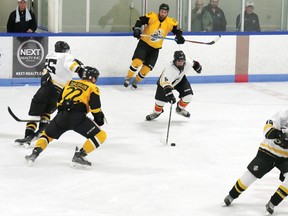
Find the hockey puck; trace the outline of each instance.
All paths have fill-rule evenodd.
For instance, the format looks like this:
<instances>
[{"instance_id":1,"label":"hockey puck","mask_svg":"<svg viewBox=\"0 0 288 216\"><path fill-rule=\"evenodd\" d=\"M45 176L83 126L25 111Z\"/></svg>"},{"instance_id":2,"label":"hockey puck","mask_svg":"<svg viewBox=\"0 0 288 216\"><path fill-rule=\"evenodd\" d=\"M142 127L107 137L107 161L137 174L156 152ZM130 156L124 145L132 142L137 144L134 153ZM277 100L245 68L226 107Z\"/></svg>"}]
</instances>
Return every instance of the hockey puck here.
<instances>
[{"instance_id":1,"label":"hockey puck","mask_svg":"<svg viewBox=\"0 0 288 216\"><path fill-rule=\"evenodd\" d=\"M171 146L176 146L176 143L171 143Z\"/></svg>"}]
</instances>

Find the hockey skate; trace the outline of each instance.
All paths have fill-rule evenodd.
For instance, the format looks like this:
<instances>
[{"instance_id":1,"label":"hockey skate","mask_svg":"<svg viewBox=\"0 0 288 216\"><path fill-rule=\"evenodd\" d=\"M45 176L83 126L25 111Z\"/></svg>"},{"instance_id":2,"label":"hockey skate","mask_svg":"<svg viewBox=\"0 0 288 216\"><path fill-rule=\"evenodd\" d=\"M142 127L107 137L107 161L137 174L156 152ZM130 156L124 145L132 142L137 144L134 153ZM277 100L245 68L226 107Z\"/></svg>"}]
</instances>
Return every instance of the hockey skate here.
<instances>
[{"instance_id":1,"label":"hockey skate","mask_svg":"<svg viewBox=\"0 0 288 216\"><path fill-rule=\"evenodd\" d=\"M229 195L227 195L224 199L224 203L225 205L223 206L230 206L234 199Z\"/></svg>"},{"instance_id":2,"label":"hockey skate","mask_svg":"<svg viewBox=\"0 0 288 216\"><path fill-rule=\"evenodd\" d=\"M132 83L132 87L133 89L137 89L137 82L135 78Z\"/></svg>"},{"instance_id":3,"label":"hockey skate","mask_svg":"<svg viewBox=\"0 0 288 216\"><path fill-rule=\"evenodd\" d=\"M20 146L25 146L23 147L28 148L30 145L35 136L35 134L30 134L32 135L29 135L22 139L16 139L14 142Z\"/></svg>"},{"instance_id":4,"label":"hockey skate","mask_svg":"<svg viewBox=\"0 0 288 216\"><path fill-rule=\"evenodd\" d=\"M43 150L43 149L39 147L35 147L33 150L31 155L26 155L25 158L28 164L29 165L33 164L36 159L40 154Z\"/></svg>"},{"instance_id":5,"label":"hockey skate","mask_svg":"<svg viewBox=\"0 0 288 216\"><path fill-rule=\"evenodd\" d=\"M123 84L125 88L126 86L126 89L129 85L132 78L126 77L125 76L124 84Z\"/></svg>"},{"instance_id":6,"label":"hockey skate","mask_svg":"<svg viewBox=\"0 0 288 216\"><path fill-rule=\"evenodd\" d=\"M272 215L274 212L274 206L270 200L266 205L266 207L265 205L266 209L264 213L266 216Z\"/></svg>"},{"instance_id":7,"label":"hockey skate","mask_svg":"<svg viewBox=\"0 0 288 216\"><path fill-rule=\"evenodd\" d=\"M149 121L150 121L154 119L155 119L160 116L163 111L162 109L162 112L159 113L153 112L150 114L146 116L146 120Z\"/></svg>"},{"instance_id":8,"label":"hockey skate","mask_svg":"<svg viewBox=\"0 0 288 216\"><path fill-rule=\"evenodd\" d=\"M190 118L190 114L187 110L180 108L178 103L177 102L176 113L183 116L187 118Z\"/></svg>"},{"instance_id":9,"label":"hockey skate","mask_svg":"<svg viewBox=\"0 0 288 216\"><path fill-rule=\"evenodd\" d=\"M73 165L73 167L91 167L92 163L85 159L85 156L87 156L87 154L84 149L80 149L79 151L77 146L75 152L75 153L72 159Z\"/></svg>"}]
</instances>

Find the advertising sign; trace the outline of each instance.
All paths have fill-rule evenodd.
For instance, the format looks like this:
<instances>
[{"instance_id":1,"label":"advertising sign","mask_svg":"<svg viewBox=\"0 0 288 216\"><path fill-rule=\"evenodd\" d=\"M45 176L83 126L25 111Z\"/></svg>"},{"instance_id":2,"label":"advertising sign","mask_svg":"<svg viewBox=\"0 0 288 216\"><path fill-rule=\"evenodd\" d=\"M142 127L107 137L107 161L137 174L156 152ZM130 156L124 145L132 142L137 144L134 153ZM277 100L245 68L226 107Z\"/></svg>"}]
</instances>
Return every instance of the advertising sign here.
<instances>
[{"instance_id":1,"label":"advertising sign","mask_svg":"<svg viewBox=\"0 0 288 216\"><path fill-rule=\"evenodd\" d=\"M21 37L14 37L13 40L13 78L25 78L40 77L43 68L45 63L45 56L47 55L48 45L48 37L35 37L31 38Z\"/></svg>"}]
</instances>

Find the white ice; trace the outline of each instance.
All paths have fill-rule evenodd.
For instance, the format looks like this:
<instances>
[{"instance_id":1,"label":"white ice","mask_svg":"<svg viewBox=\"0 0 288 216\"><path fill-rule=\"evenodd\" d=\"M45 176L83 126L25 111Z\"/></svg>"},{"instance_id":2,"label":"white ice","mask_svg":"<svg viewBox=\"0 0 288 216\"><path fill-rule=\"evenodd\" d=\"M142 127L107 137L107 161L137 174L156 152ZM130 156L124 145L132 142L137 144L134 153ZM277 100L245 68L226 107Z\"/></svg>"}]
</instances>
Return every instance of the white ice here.
<instances>
[{"instance_id":1,"label":"white ice","mask_svg":"<svg viewBox=\"0 0 288 216\"><path fill-rule=\"evenodd\" d=\"M14 140L23 137L25 124L16 122L7 112L7 105L21 118L26 118L31 98L39 87L0 87L1 102L0 109L1 126L0 137L1 146L0 157L0 215L7 216L153 216L213 216L252 216L263 215L265 205L281 183L278 179L279 173L276 169L255 183L228 207L222 207L223 199L246 168L257 152L258 147L263 137L262 132L266 120L279 110L288 108L288 83L248 83L242 84L228 83L226 84L191 84L194 91L193 101L187 108L191 114L190 120L178 115L173 109L169 140L176 143L175 148L165 144L169 111L169 103L165 107L165 112L157 119L151 122L145 121L145 116L152 111L154 104L155 85L140 85L137 90L125 89L121 86L100 86L103 110L109 123L102 127L108 133L107 141L87 157L94 165L88 170L70 168L71 160L76 146L81 147L85 139L74 132L67 132L57 141L53 141L35 162L33 167L28 167L23 157L31 153L32 148L27 149L14 146ZM287 198L275 210L275 216L288 215Z\"/></svg>"}]
</instances>

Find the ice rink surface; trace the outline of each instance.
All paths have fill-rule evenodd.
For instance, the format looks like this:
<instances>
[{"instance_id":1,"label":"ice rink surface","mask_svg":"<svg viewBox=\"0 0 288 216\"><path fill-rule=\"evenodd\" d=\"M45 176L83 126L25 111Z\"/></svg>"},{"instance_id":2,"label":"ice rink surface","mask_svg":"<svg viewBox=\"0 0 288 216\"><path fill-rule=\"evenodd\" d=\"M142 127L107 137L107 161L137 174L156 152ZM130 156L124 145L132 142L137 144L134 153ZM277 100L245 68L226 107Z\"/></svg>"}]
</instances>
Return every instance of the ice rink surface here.
<instances>
[{"instance_id":1,"label":"ice rink surface","mask_svg":"<svg viewBox=\"0 0 288 216\"><path fill-rule=\"evenodd\" d=\"M24 136L25 123L18 123L7 113L7 105L21 118L26 118L31 98L39 87L0 87L1 102L0 107L1 126L0 137L1 144L0 159L0 214L4 216L150 216L232 216L252 216L263 215L265 205L280 184L278 170L274 170L255 183L228 207L222 207L223 199L237 180L246 169L248 164L256 154L259 145L263 137L262 131L266 120L279 110L288 108L288 83L203 84L191 84L194 91L193 100L187 108L191 114L191 118L187 119L176 114L174 104L171 124L169 142L176 142L175 148L164 144L166 136L169 111L169 103L165 107L165 112L157 119L151 122L145 121L145 116L153 110L156 85L140 85L137 90L126 89L121 86L100 86L102 103L102 107L108 121L103 127L108 136L106 142L86 157L94 164L90 169L71 169L71 160L76 146L81 147L85 139L74 132L68 132L59 139L52 142L31 167L27 166L23 156L31 153L32 148L27 149L14 146L14 140ZM288 215L288 200L286 199L275 210L274 216Z\"/></svg>"}]
</instances>

